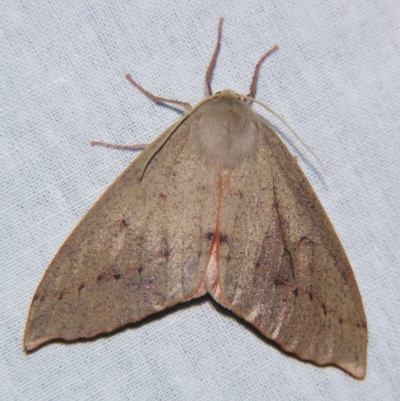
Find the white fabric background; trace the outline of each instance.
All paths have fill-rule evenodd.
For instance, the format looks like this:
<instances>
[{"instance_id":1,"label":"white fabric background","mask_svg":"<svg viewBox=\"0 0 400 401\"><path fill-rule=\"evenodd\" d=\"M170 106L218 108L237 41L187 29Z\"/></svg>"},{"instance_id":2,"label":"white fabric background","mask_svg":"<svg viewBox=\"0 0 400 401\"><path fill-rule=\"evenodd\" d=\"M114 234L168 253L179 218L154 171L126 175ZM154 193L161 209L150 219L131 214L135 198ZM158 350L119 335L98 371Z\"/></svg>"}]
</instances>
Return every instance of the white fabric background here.
<instances>
[{"instance_id":1,"label":"white fabric background","mask_svg":"<svg viewBox=\"0 0 400 401\"><path fill-rule=\"evenodd\" d=\"M0 92L1 98L0 159L1 222L0 233L0 399L83 400L189 400L306 399L353 400L400 399L400 376L400 206L400 107L400 6L397 0L314 1L238 0L216 2L209 0L166 0L158 1L90 0L49 2L45 0L4 0L0 10ZM127 144L150 141L180 116L174 110L153 104L123 78L128 71L147 89L158 95L196 102L203 98L204 74L215 45L218 17L226 16L222 49L213 80L214 90L229 88L247 94L255 62L275 42L281 49L267 60L261 71L257 97L279 111L318 154L328 171L324 177L316 160L273 118L261 110L290 144L326 209L350 258L363 299L369 328L368 369L365 381L357 381L334 367L320 368L285 354L207 298L184 305L138 325L97 340L66 345L54 342L27 356L23 351L22 340L29 304L45 270L60 245L88 209L136 155L129 152L89 147L91 139Z\"/></svg>"}]
</instances>

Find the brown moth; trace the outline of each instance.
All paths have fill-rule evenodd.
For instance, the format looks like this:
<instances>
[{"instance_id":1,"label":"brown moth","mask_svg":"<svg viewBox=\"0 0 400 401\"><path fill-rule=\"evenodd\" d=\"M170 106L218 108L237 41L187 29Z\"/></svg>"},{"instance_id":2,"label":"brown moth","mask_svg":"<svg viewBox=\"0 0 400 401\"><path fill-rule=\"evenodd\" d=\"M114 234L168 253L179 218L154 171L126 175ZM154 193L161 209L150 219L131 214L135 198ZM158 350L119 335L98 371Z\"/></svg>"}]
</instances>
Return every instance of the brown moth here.
<instances>
[{"instance_id":1,"label":"brown moth","mask_svg":"<svg viewBox=\"0 0 400 401\"><path fill-rule=\"evenodd\" d=\"M359 379L365 377L367 338L366 320L359 291L346 254L322 206L298 164L277 135L249 105L255 93L259 69L263 61L276 47L267 52L256 66L249 97L226 90L212 95L210 80L219 50L223 19L219 25L217 46L206 75L208 97L193 108L144 150L93 206L61 247L48 268L33 299L27 323L24 342L26 351L30 351L53 339L73 340L92 337L115 330L179 303L209 293L219 303L252 324L267 338L275 341L286 351L319 365L333 364ZM129 80L149 97L158 102L169 102L147 92L128 76Z\"/></svg>"}]
</instances>

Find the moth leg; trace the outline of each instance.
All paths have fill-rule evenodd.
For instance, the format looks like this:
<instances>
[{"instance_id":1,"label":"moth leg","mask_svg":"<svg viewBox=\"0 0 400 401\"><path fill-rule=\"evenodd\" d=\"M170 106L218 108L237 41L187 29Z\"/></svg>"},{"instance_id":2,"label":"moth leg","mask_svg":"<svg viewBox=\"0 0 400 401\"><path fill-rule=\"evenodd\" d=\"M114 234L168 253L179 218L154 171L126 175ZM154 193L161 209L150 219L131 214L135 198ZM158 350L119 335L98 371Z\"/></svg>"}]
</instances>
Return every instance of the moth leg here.
<instances>
[{"instance_id":1,"label":"moth leg","mask_svg":"<svg viewBox=\"0 0 400 401\"><path fill-rule=\"evenodd\" d=\"M217 58L220 50L221 45L222 29L224 19L222 16L219 21L218 32L217 43L212 57L206 72L205 81L205 88L206 96L211 96L212 94L211 82L213 71L215 67Z\"/></svg>"},{"instance_id":2,"label":"moth leg","mask_svg":"<svg viewBox=\"0 0 400 401\"><path fill-rule=\"evenodd\" d=\"M134 151L141 150L145 149L148 145L148 144L125 145L120 145L107 143L99 141L91 141L91 145L94 146L100 146L114 149L123 150L129 150Z\"/></svg>"},{"instance_id":3,"label":"moth leg","mask_svg":"<svg viewBox=\"0 0 400 401\"><path fill-rule=\"evenodd\" d=\"M192 107L189 103L175 100L161 97L155 95L146 90L133 79L130 74L126 74L126 79L141 92L146 96L152 100L157 103L169 103L176 104L184 108L189 111ZM129 150L133 151L142 150L146 148L148 144L124 145L120 145L107 143L99 141L92 141L91 144L93 146L100 146L114 149L123 150Z\"/></svg>"},{"instance_id":4,"label":"moth leg","mask_svg":"<svg viewBox=\"0 0 400 401\"><path fill-rule=\"evenodd\" d=\"M189 103L172 99L160 97L153 94L146 90L133 79L130 74L126 74L125 76L128 81L147 97L152 100L156 103L170 103L178 105L182 107L187 110L191 110L192 106Z\"/></svg>"}]
</instances>

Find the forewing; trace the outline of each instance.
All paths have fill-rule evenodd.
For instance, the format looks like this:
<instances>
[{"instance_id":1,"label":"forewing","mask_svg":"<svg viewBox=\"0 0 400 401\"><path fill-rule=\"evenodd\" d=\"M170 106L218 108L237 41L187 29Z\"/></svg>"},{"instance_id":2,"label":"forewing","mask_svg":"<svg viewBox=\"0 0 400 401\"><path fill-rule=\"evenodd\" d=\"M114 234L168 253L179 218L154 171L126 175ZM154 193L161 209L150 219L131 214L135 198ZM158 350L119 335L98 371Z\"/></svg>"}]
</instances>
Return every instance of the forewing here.
<instances>
[{"instance_id":1,"label":"forewing","mask_svg":"<svg viewBox=\"0 0 400 401\"><path fill-rule=\"evenodd\" d=\"M232 172L227 192L224 197L220 225L221 237L227 239L220 244L219 260L221 295L219 301L258 328L266 337L274 340L286 350L320 365L335 364L360 379L365 376L367 339L366 320L359 291L351 268L342 246L325 212L306 178L280 139L263 121L259 120L256 125L260 135L255 157L244 162Z\"/></svg>"},{"instance_id":2,"label":"forewing","mask_svg":"<svg viewBox=\"0 0 400 401\"><path fill-rule=\"evenodd\" d=\"M149 163L140 182L140 178L149 157L169 133L168 130L144 151L120 176L89 211L62 246L48 268L32 301L25 334L25 349L31 350L52 339L62 339L69 340L92 337L101 333L110 332L126 324L138 321L149 315L203 292L200 287L209 254L210 245L204 234L215 229L217 199L215 177L204 171L204 163L198 163L199 156L194 152L189 126L184 122Z\"/></svg>"}]
</instances>

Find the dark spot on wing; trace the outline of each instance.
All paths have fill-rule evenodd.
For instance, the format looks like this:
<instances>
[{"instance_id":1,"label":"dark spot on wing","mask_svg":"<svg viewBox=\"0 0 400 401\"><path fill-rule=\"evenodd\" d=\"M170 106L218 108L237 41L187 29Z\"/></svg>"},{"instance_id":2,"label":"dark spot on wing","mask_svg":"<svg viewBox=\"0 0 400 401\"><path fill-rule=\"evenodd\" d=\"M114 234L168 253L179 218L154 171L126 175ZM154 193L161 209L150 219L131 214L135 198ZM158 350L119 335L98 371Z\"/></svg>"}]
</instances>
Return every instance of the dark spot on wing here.
<instances>
[{"instance_id":1,"label":"dark spot on wing","mask_svg":"<svg viewBox=\"0 0 400 401\"><path fill-rule=\"evenodd\" d=\"M340 268L338 269L340 274L343 279L343 280L347 282L347 277L343 269Z\"/></svg>"},{"instance_id":2,"label":"dark spot on wing","mask_svg":"<svg viewBox=\"0 0 400 401\"><path fill-rule=\"evenodd\" d=\"M210 241L213 241L214 237L214 233L212 232L208 232L206 235L206 239Z\"/></svg>"},{"instance_id":3,"label":"dark spot on wing","mask_svg":"<svg viewBox=\"0 0 400 401\"><path fill-rule=\"evenodd\" d=\"M224 244L225 243L228 241L228 236L225 234L221 234L220 232L219 238L220 244Z\"/></svg>"},{"instance_id":4,"label":"dark spot on wing","mask_svg":"<svg viewBox=\"0 0 400 401\"><path fill-rule=\"evenodd\" d=\"M309 300L312 301L313 299L314 294L313 293L311 290L308 295L309 295Z\"/></svg>"},{"instance_id":5,"label":"dark spot on wing","mask_svg":"<svg viewBox=\"0 0 400 401\"><path fill-rule=\"evenodd\" d=\"M64 295L63 291L62 293L61 291L58 295L57 299L60 300L62 300Z\"/></svg>"},{"instance_id":6,"label":"dark spot on wing","mask_svg":"<svg viewBox=\"0 0 400 401\"><path fill-rule=\"evenodd\" d=\"M108 271L102 273L97 277L97 281L99 282L103 281L108 282L113 279L117 280L121 278L121 274L117 271L116 272L115 266L110 266Z\"/></svg>"},{"instance_id":7,"label":"dark spot on wing","mask_svg":"<svg viewBox=\"0 0 400 401\"><path fill-rule=\"evenodd\" d=\"M124 219L122 219L120 223L122 227L128 227L129 225L129 223Z\"/></svg>"},{"instance_id":8,"label":"dark spot on wing","mask_svg":"<svg viewBox=\"0 0 400 401\"><path fill-rule=\"evenodd\" d=\"M279 286L288 284L288 279L275 278L273 282L274 282L275 286Z\"/></svg>"},{"instance_id":9,"label":"dark spot on wing","mask_svg":"<svg viewBox=\"0 0 400 401\"><path fill-rule=\"evenodd\" d=\"M323 304L321 304L321 306L323 310L324 315L326 316L327 312L326 310L326 306L323 302Z\"/></svg>"},{"instance_id":10,"label":"dark spot on wing","mask_svg":"<svg viewBox=\"0 0 400 401\"><path fill-rule=\"evenodd\" d=\"M35 294L34 298L33 296L33 301L35 301L39 299L39 295L37 294Z\"/></svg>"},{"instance_id":11,"label":"dark spot on wing","mask_svg":"<svg viewBox=\"0 0 400 401\"><path fill-rule=\"evenodd\" d=\"M226 243L228 240L228 235L220 233L219 232L218 240L219 238L219 243L222 244ZM210 231L211 232L206 233L205 237L206 237L207 240L211 242L213 241L215 237L215 233Z\"/></svg>"},{"instance_id":12,"label":"dark spot on wing","mask_svg":"<svg viewBox=\"0 0 400 401\"><path fill-rule=\"evenodd\" d=\"M335 255L332 255L333 258L335 262L334 263L335 266L341 276L343 280L347 282L347 277L345 272L342 267L342 266L335 257Z\"/></svg>"},{"instance_id":13,"label":"dark spot on wing","mask_svg":"<svg viewBox=\"0 0 400 401\"><path fill-rule=\"evenodd\" d=\"M296 298L298 295L298 289L296 288L294 288L292 292L295 296Z\"/></svg>"},{"instance_id":14,"label":"dark spot on wing","mask_svg":"<svg viewBox=\"0 0 400 401\"><path fill-rule=\"evenodd\" d=\"M84 287L85 287L83 283L82 283L78 289L79 294Z\"/></svg>"}]
</instances>

